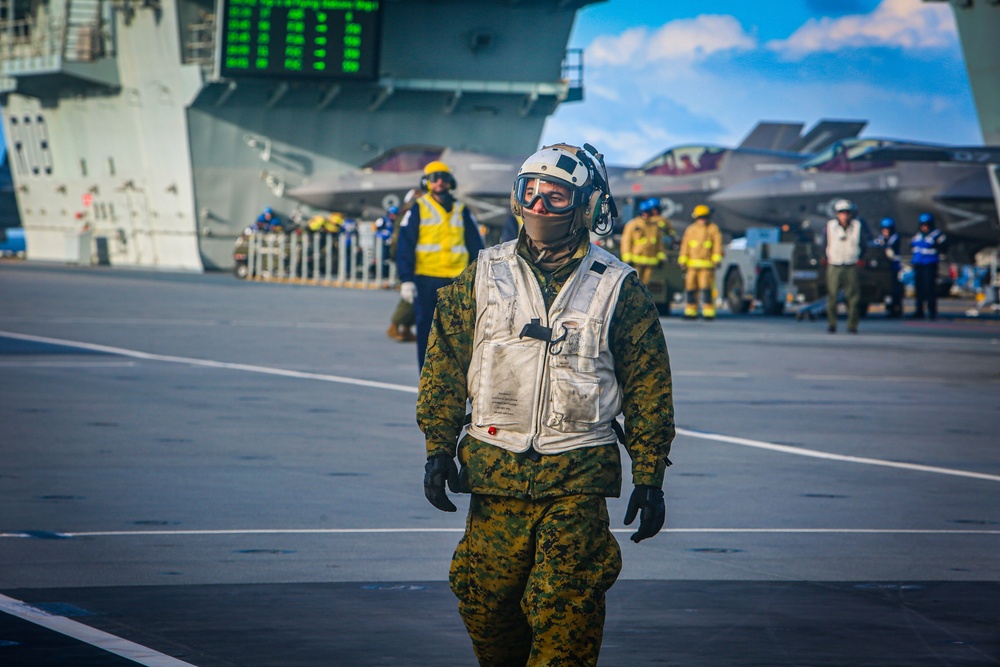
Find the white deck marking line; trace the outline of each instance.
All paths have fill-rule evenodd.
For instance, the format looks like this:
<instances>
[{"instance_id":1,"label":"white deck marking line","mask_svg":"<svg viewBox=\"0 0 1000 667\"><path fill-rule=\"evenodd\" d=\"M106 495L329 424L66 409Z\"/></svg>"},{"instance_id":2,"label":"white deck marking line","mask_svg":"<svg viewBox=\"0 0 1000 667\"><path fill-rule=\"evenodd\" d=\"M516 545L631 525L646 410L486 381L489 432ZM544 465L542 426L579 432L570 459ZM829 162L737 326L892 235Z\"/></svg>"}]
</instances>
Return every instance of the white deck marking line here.
<instances>
[{"instance_id":1,"label":"white deck marking line","mask_svg":"<svg viewBox=\"0 0 1000 667\"><path fill-rule=\"evenodd\" d=\"M995 475L962 470L854 456L842 455L742 438L711 433L707 433L678 428L676 432L681 435L692 437L798 455L836 461L888 467L964 477L1000 482L1000 475Z\"/></svg>"},{"instance_id":2,"label":"white deck marking line","mask_svg":"<svg viewBox=\"0 0 1000 667\"><path fill-rule=\"evenodd\" d=\"M0 362L0 368L14 368L19 367L42 368L93 368L116 367L135 367L135 361L116 361L94 362L79 362L67 361L63 362L53 361L31 361L29 362Z\"/></svg>"},{"instance_id":3,"label":"white deck marking line","mask_svg":"<svg viewBox=\"0 0 1000 667\"><path fill-rule=\"evenodd\" d=\"M0 610L16 617L46 628L148 667L195 667L191 663L185 662L122 638L91 627L68 618L49 614L26 603L0 594Z\"/></svg>"},{"instance_id":4,"label":"white deck marking line","mask_svg":"<svg viewBox=\"0 0 1000 667\"><path fill-rule=\"evenodd\" d=\"M55 534L69 538L94 537L191 536L248 535L327 535L352 534L463 533L465 527L449 528L385 528L301 529L237 529L171 530L105 531L61 532ZM893 529L863 528L665 528L660 532L671 533L706 533L789 534L836 534L933 535L1000 535L1000 529ZM0 537L31 537L22 533L0 533ZM611 530L619 533L632 533L636 528L621 528Z\"/></svg>"},{"instance_id":5,"label":"white deck marking line","mask_svg":"<svg viewBox=\"0 0 1000 667\"><path fill-rule=\"evenodd\" d=\"M147 353L123 348L0 331L0 335L25 340L74 347L134 358L215 368L220 368L303 379L307 379L384 389L414 394L418 392L417 387L364 380L339 376L303 372L251 365ZM946 468L860 457L847 456L735 437L678 428L677 433L681 435L770 450L784 453L830 460L880 466L965 477L1000 482L1000 475L996 475Z\"/></svg>"},{"instance_id":6,"label":"white deck marking line","mask_svg":"<svg viewBox=\"0 0 1000 667\"><path fill-rule=\"evenodd\" d=\"M948 378L932 376L875 376L853 375L829 375L807 374L797 374L792 377L798 380L821 381L841 381L858 382L875 381L898 382L941 383L959 383L973 381L996 381L998 377Z\"/></svg>"},{"instance_id":7,"label":"white deck marking line","mask_svg":"<svg viewBox=\"0 0 1000 667\"><path fill-rule=\"evenodd\" d=\"M1 336L31 341L73 347L133 358L214 368L219 368L302 379L308 379L412 393L417 394L417 387L337 376L242 364L192 358L147 353L130 349L37 336L0 331Z\"/></svg>"}]
</instances>

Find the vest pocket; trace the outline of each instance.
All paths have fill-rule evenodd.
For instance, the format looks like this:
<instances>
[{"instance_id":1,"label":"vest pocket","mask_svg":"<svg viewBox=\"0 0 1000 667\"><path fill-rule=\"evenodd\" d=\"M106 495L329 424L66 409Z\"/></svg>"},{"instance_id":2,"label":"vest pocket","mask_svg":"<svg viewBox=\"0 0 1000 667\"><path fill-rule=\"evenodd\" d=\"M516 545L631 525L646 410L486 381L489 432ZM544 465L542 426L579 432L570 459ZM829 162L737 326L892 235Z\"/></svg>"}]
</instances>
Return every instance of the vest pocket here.
<instances>
[{"instance_id":1,"label":"vest pocket","mask_svg":"<svg viewBox=\"0 0 1000 667\"><path fill-rule=\"evenodd\" d=\"M597 423L599 415L598 403L600 395L599 382L573 378L552 378L550 386L550 407L547 426L561 432L570 433L588 429Z\"/></svg>"},{"instance_id":2,"label":"vest pocket","mask_svg":"<svg viewBox=\"0 0 1000 667\"><path fill-rule=\"evenodd\" d=\"M568 369L579 373L594 374L596 367L596 362L599 352L601 322L597 320L565 320L557 323L555 335L560 335L564 338L550 347L549 364L552 369Z\"/></svg>"},{"instance_id":3,"label":"vest pocket","mask_svg":"<svg viewBox=\"0 0 1000 667\"><path fill-rule=\"evenodd\" d=\"M524 357L518 354L515 346L498 345L486 342L483 347L482 368L479 377L479 390L477 398L473 405L473 419L476 426L502 426L506 427L522 425L526 434L533 412L534 377L526 378L524 366L518 362L518 358L523 362Z\"/></svg>"}]
</instances>

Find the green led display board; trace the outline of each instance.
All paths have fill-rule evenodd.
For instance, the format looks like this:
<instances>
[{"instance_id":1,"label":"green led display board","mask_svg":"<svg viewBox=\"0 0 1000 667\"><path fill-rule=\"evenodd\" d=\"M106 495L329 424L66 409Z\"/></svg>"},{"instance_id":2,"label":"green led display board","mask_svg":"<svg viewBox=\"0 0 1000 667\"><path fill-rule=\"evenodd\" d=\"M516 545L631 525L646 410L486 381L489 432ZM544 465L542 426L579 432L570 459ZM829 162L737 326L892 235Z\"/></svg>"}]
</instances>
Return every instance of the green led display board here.
<instances>
[{"instance_id":1,"label":"green led display board","mask_svg":"<svg viewBox=\"0 0 1000 667\"><path fill-rule=\"evenodd\" d=\"M219 29L219 74L224 77L244 77L316 78L342 80L372 80L378 77L378 60L381 20L380 2L357 0L221 0L222 20Z\"/></svg>"}]
</instances>

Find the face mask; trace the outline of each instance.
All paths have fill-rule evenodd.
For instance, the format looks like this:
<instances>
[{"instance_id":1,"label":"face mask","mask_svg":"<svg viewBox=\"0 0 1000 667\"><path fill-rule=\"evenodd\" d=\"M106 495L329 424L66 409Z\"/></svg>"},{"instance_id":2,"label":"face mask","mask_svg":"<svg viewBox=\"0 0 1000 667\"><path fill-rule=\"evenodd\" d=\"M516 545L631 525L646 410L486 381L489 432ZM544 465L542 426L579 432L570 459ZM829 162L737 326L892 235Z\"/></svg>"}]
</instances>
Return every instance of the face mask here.
<instances>
[{"instance_id":1,"label":"face mask","mask_svg":"<svg viewBox=\"0 0 1000 667\"><path fill-rule=\"evenodd\" d=\"M543 244L556 242L565 238L570 234L575 213L575 209L561 215L547 215L541 216L526 209L521 214L524 221L525 234L533 240Z\"/></svg>"}]
</instances>

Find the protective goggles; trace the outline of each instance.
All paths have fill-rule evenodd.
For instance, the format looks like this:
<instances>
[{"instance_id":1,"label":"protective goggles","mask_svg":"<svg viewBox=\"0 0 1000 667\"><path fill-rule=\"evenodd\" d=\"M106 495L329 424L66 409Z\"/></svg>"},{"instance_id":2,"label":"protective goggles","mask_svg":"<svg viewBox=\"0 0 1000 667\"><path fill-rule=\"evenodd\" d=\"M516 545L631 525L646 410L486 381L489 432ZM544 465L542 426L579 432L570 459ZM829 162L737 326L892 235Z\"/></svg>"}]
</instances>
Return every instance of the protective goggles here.
<instances>
[{"instance_id":1,"label":"protective goggles","mask_svg":"<svg viewBox=\"0 0 1000 667\"><path fill-rule=\"evenodd\" d=\"M454 178L451 173L443 171L437 171L429 174L425 177L428 183L433 183L439 181L445 181L449 183L454 183Z\"/></svg>"},{"instance_id":2,"label":"protective goggles","mask_svg":"<svg viewBox=\"0 0 1000 667\"><path fill-rule=\"evenodd\" d=\"M551 213L562 213L572 210L582 204L583 195L579 189L568 187L564 182L557 180L549 180L536 176L525 175L517 177L514 187L514 198L524 208L530 210L540 198L546 210Z\"/></svg>"}]
</instances>

